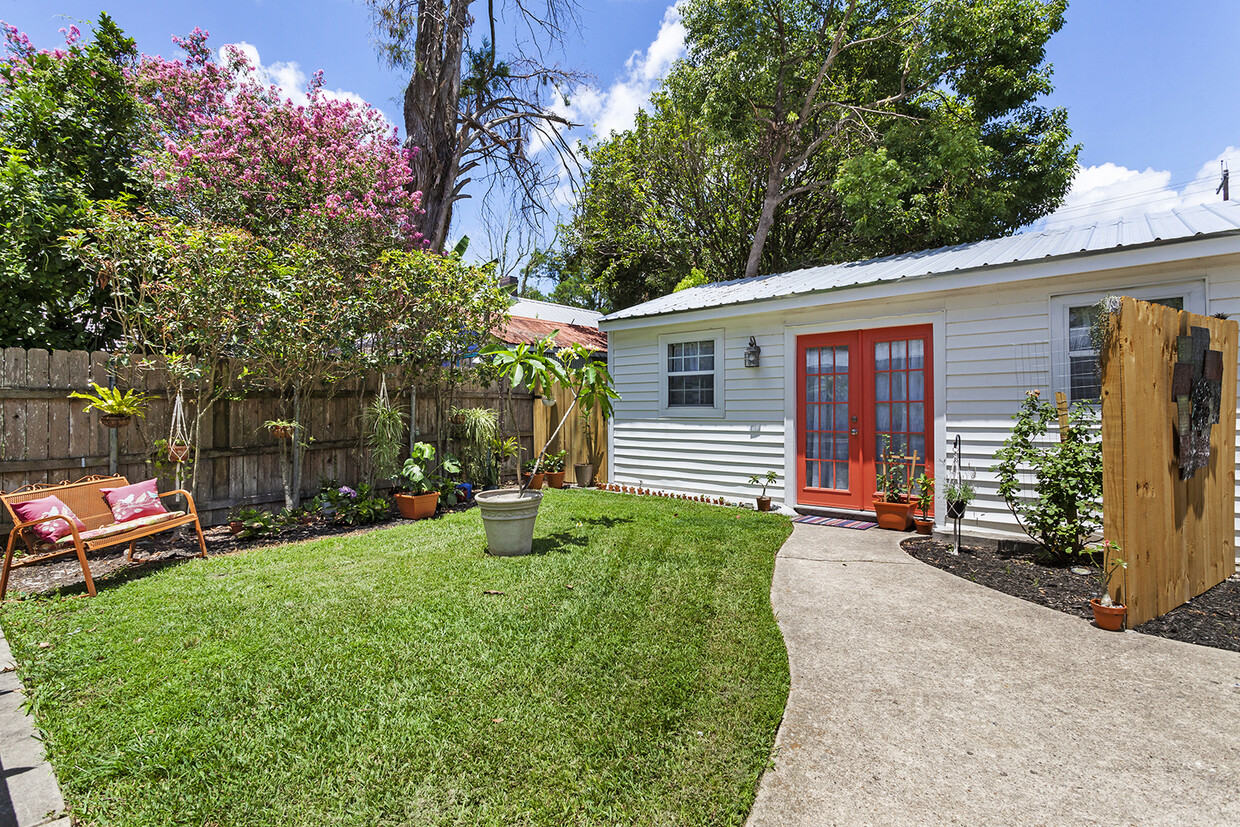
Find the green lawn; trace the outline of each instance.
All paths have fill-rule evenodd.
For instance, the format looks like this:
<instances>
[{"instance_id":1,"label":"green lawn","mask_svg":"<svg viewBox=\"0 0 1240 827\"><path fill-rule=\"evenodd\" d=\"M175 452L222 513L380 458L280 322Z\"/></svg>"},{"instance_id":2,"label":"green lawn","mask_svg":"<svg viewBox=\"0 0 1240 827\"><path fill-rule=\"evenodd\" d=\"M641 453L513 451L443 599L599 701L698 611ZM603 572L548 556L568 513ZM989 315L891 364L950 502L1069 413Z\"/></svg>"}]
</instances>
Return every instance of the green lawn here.
<instances>
[{"instance_id":1,"label":"green lawn","mask_svg":"<svg viewBox=\"0 0 1240 827\"><path fill-rule=\"evenodd\" d=\"M774 554L791 530L788 519L756 512L600 492L550 491L539 517L534 556L488 558L477 510L369 533L199 560L101 587L98 596L8 602L0 615L70 807L83 823L118 825L447 825L742 824L769 753L788 690L787 656L768 601Z\"/></svg>"}]
</instances>

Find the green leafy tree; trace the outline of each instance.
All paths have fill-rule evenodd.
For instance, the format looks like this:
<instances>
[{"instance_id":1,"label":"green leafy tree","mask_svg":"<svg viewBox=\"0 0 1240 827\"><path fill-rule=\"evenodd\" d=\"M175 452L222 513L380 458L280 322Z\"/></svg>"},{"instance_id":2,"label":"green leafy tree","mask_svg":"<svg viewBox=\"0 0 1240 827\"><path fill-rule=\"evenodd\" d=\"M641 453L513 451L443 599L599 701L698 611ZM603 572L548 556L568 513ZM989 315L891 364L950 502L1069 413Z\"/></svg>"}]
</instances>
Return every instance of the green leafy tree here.
<instances>
[{"instance_id":1,"label":"green leafy tree","mask_svg":"<svg viewBox=\"0 0 1240 827\"><path fill-rule=\"evenodd\" d=\"M1078 147L1070 144L1065 112L1037 103L1051 88L1044 43L1063 23L1063 2L1038 0L819 2L815 0L691 0L682 8L690 50L632 130L610 137L590 150L592 165L566 239L569 260L581 260L618 308L668 292L697 266L717 280L973 241L1012 231L1057 207L1070 183Z\"/></svg>"},{"instance_id":2,"label":"green leafy tree","mask_svg":"<svg viewBox=\"0 0 1240 827\"><path fill-rule=\"evenodd\" d=\"M104 12L95 26L93 40L83 40L76 26L65 30L65 47L49 51L36 49L26 36L10 25L3 25L8 52L0 62L0 287L0 345L62 349L89 348L106 345L118 331L108 312L108 291L68 252L60 239L81 227L92 202L141 192L133 176L135 157L145 137L143 110L128 88L126 73L138 60L134 44Z\"/></svg>"}]
</instances>

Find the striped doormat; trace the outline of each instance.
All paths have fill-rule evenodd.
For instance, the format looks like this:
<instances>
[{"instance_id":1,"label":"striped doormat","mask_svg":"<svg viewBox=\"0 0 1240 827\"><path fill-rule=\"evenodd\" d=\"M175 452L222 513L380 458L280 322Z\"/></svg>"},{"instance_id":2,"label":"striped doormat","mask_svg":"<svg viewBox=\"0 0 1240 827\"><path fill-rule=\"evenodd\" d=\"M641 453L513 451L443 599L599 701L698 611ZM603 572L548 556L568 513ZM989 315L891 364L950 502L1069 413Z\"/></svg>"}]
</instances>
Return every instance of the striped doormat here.
<instances>
[{"instance_id":1,"label":"striped doormat","mask_svg":"<svg viewBox=\"0 0 1240 827\"><path fill-rule=\"evenodd\" d=\"M865 530L876 527L877 523L868 521L805 515L793 518L793 522L861 530Z\"/></svg>"}]
</instances>

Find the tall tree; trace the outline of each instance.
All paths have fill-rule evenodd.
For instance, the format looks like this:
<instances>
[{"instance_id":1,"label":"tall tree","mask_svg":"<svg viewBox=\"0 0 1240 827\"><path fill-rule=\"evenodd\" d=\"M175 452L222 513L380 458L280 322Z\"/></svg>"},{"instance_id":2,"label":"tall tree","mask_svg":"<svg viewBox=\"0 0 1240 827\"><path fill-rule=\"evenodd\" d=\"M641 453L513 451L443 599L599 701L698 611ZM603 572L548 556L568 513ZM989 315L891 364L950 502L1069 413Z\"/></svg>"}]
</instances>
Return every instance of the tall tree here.
<instances>
[{"instance_id":1,"label":"tall tree","mask_svg":"<svg viewBox=\"0 0 1240 827\"><path fill-rule=\"evenodd\" d=\"M446 245L455 203L470 196L466 189L476 176L492 180L502 173L505 186L514 188L524 212L544 213L541 195L563 170L574 171L578 161L563 132L575 125L553 108L582 76L545 62L545 54L562 41L575 22L574 0L547 0L541 11L520 0L498 4L489 0L480 22L471 14L472 0L369 0L380 53L386 64L412 72L403 97L403 113L408 143L420 150L413 162L414 178L423 195L424 218L421 224L433 250L442 251ZM511 54L505 56L498 53L497 20L506 11L521 23L528 39L517 38ZM543 162L543 153L549 152L554 162Z\"/></svg>"},{"instance_id":2,"label":"tall tree","mask_svg":"<svg viewBox=\"0 0 1240 827\"><path fill-rule=\"evenodd\" d=\"M832 187L834 166L814 163L826 149L852 157L879 148L895 126L904 121L934 123L937 143L994 163L987 150L1050 157L1043 160L1075 161L1075 152L1067 148L1066 114L1061 110L1048 113L1033 102L1052 88L1043 46L1063 24L1064 0L692 0L683 9L692 69L700 84L703 112L713 128L738 139L757 140L764 164L761 208L747 256L745 276L757 275L778 210L792 199ZM1054 206L1066 191L1073 164L1062 164L1043 186L1021 193L1034 198L1033 208L1009 212L1001 224L1027 220ZM1041 153L1029 143L1046 145ZM957 133L944 141L944 131Z\"/></svg>"}]
</instances>

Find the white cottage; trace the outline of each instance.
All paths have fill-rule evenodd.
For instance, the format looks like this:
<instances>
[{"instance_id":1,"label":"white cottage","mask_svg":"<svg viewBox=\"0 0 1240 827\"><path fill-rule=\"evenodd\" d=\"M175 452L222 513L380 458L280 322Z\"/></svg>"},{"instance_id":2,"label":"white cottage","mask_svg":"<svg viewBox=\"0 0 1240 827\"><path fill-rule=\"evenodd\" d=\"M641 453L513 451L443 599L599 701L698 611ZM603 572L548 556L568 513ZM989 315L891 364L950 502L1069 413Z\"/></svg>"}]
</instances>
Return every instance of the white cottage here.
<instances>
[{"instance_id":1,"label":"white cottage","mask_svg":"<svg viewBox=\"0 0 1240 827\"><path fill-rule=\"evenodd\" d=\"M747 483L751 473L780 472L772 497L797 510L853 513L869 511L881 434L929 458L940 480L953 438L961 437L964 464L975 469L978 495L963 526L974 536L1017 537L1015 524L997 490L991 465L1027 389L1064 390L1073 401L1098 397L1089 333L1092 306L1107 294L1124 294L1205 314L1240 314L1240 206L1227 203L1061 230L1049 230L929 251L699 286L613 313L599 323L609 336L609 360L621 395L609 440L612 481L669 491L750 499L758 492ZM751 339L760 349L757 367L745 366ZM945 514L941 494L935 512Z\"/></svg>"}]
</instances>

